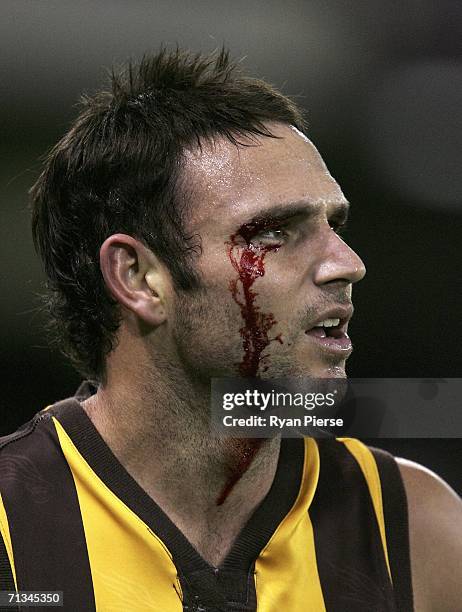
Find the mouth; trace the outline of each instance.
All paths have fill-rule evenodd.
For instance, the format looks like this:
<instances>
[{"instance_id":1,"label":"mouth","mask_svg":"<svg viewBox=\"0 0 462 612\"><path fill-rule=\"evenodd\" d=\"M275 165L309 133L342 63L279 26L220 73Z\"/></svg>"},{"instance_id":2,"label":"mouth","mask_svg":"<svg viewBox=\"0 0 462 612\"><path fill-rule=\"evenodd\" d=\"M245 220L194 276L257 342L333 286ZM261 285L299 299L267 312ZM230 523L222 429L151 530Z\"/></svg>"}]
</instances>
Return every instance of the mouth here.
<instances>
[{"instance_id":1,"label":"mouth","mask_svg":"<svg viewBox=\"0 0 462 612\"><path fill-rule=\"evenodd\" d=\"M347 308L336 308L320 315L317 322L313 323L311 327L305 331L306 336L322 351L338 356L343 359L347 359L353 350L352 343L347 333L349 321L354 311L351 306Z\"/></svg>"}]
</instances>

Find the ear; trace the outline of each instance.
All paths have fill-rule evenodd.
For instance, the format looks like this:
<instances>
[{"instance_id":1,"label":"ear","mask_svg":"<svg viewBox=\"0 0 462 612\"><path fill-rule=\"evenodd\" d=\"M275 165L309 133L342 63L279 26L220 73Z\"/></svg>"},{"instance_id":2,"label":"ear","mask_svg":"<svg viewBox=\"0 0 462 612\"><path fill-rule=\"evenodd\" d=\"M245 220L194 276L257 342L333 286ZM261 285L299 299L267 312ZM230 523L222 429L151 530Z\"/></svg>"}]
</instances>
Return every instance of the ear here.
<instances>
[{"instance_id":1,"label":"ear","mask_svg":"<svg viewBox=\"0 0 462 612\"><path fill-rule=\"evenodd\" d=\"M100 265L102 274L107 287L114 298L124 307L134 313L137 317L150 326L156 327L163 323L166 319L165 301L168 289L168 277L166 269L154 254L140 242L133 237L123 234L114 234L107 238L100 249Z\"/></svg>"}]
</instances>

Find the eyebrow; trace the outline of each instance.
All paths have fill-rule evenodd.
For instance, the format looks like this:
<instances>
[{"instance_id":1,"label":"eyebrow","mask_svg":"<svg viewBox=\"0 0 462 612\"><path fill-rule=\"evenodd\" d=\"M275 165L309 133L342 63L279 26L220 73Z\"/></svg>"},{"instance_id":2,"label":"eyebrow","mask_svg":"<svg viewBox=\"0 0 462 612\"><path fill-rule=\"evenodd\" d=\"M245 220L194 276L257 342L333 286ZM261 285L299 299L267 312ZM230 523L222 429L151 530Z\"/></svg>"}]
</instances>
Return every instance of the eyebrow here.
<instances>
[{"instance_id":1,"label":"eyebrow","mask_svg":"<svg viewBox=\"0 0 462 612\"><path fill-rule=\"evenodd\" d=\"M339 201L320 201L316 202L295 202L276 205L272 205L264 209L260 210L254 216L247 220L242 225L255 225L263 222L268 223L286 221L298 216L306 218L314 214L317 209L319 204L326 204L330 212L329 217L343 223L347 221L351 204L345 200Z\"/></svg>"}]
</instances>

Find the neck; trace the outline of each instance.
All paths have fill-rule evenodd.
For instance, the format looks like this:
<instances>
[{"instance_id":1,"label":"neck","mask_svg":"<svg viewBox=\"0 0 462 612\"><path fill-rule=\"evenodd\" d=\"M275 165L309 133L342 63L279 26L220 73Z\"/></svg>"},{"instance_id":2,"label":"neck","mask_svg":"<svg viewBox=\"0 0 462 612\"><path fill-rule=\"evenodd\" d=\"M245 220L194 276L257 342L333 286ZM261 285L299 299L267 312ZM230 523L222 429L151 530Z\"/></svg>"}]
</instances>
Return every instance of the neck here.
<instances>
[{"instance_id":1,"label":"neck","mask_svg":"<svg viewBox=\"0 0 462 612\"><path fill-rule=\"evenodd\" d=\"M219 438L211 436L208 417L210 396L208 388L198 388L197 383L182 380L180 386L173 377L159 372L151 375L148 380L134 382L130 385L113 383L111 379L83 404L84 409L116 457L132 476L193 543L208 535L213 526L226 524L232 539L266 495L273 481L278 461L280 440L276 438L266 440ZM114 376L113 381L122 379Z\"/></svg>"}]
</instances>

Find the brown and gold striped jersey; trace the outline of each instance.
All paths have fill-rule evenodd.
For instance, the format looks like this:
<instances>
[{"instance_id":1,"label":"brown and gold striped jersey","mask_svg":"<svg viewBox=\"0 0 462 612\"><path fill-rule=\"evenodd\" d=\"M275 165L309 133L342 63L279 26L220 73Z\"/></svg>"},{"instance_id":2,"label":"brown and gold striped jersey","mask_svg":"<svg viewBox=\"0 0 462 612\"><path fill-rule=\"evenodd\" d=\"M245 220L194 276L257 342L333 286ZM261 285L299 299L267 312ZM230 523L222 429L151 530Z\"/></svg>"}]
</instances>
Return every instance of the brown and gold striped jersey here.
<instances>
[{"instance_id":1,"label":"brown and gold striped jersey","mask_svg":"<svg viewBox=\"0 0 462 612\"><path fill-rule=\"evenodd\" d=\"M282 438L277 471L270 491L241 532L218 569L209 565L156 503L127 472L108 447L81 406L83 389L75 396L39 412L16 432L0 439L0 590L63 591L64 610L110 612L219 612L413 612L409 552L406 499L396 460L389 454L367 446L355 439Z\"/></svg>"}]
</instances>

